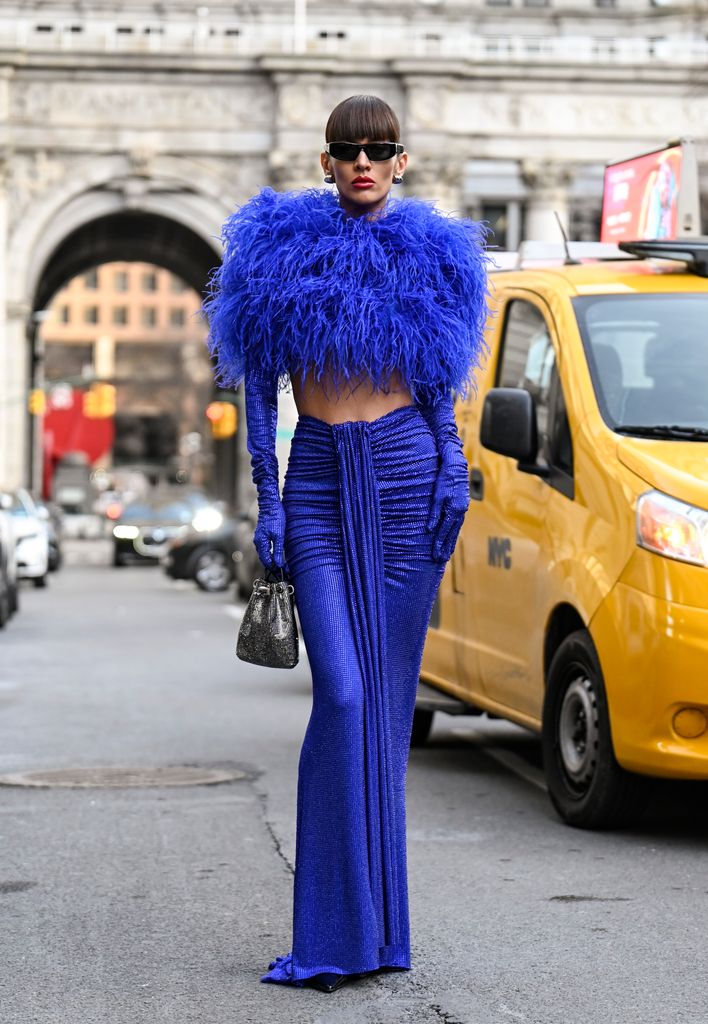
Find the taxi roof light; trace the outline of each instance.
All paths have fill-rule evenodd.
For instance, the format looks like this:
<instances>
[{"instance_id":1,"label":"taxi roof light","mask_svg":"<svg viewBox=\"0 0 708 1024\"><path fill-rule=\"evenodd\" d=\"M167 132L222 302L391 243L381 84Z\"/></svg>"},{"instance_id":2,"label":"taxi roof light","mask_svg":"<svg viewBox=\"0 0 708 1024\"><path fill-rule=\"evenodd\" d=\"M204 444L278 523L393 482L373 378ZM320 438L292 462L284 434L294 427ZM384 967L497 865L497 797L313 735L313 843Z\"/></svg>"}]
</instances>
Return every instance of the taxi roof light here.
<instances>
[{"instance_id":1,"label":"taxi roof light","mask_svg":"<svg viewBox=\"0 0 708 1024\"><path fill-rule=\"evenodd\" d=\"M623 251L641 258L656 258L681 261L686 262L688 271L704 277L708 277L708 236L698 238L682 238L670 241L666 240L649 240L623 241L618 243L618 247Z\"/></svg>"},{"instance_id":2,"label":"taxi roof light","mask_svg":"<svg viewBox=\"0 0 708 1024\"><path fill-rule=\"evenodd\" d=\"M489 254L494 262L493 271L509 271L554 265L571 263L625 261L630 257L640 260L652 258L683 262L687 264L686 271L708 278L708 235L694 238L684 238L673 240L649 240L621 241L617 243L569 241L567 247L561 242L549 242L530 240L522 241L517 251L496 251L490 247Z\"/></svg>"}]
</instances>

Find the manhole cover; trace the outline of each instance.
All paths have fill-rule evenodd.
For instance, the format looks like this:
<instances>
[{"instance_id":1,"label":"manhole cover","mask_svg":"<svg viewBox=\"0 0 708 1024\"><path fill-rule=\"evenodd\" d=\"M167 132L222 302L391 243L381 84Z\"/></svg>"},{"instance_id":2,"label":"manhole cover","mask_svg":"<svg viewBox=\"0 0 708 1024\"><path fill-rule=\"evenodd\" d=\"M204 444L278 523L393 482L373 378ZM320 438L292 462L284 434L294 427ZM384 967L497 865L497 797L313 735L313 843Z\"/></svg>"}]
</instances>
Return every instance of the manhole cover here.
<instances>
[{"instance_id":1,"label":"manhole cover","mask_svg":"<svg viewBox=\"0 0 708 1024\"><path fill-rule=\"evenodd\" d=\"M246 777L246 772L235 769L210 769L192 766L162 767L93 767L35 771L0 775L0 785L32 787L97 788L156 787L205 785L236 781Z\"/></svg>"}]
</instances>

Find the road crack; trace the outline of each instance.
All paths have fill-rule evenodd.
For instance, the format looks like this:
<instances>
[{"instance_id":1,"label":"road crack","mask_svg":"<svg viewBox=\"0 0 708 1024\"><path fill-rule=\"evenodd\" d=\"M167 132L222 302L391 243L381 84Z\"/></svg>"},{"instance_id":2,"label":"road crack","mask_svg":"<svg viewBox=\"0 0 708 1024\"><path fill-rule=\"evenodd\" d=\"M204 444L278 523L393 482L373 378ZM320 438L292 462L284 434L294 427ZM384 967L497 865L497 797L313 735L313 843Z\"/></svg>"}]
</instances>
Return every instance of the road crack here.
<instances>
[{"instance_id":1,"label":"road crack","mask_svg":"<svg viewBox=\"0 0 708 1024\"><path fill-rule=\"evenodd\" d=\"M435 1013L437 1018L445 1024L465 1024L465 1022L457 1018L446 1011L438 1004L430 1003L429 1006Z\"/></svg>"},{"instance_id":2,"label":"road crack","mask_svg":"<svg viewBox=\"0 0 708 1024\"><path fill-rule=\"evenodd\" d=\"M285 853L280 839L275 830L274 823L268 818L268 801L267 794L258 790L258 789L252 780L251 787L257 799L263 823L270 837L276 853L285 865L290 874L294 876L294 867Z\"/></svg>"}]
</instances>

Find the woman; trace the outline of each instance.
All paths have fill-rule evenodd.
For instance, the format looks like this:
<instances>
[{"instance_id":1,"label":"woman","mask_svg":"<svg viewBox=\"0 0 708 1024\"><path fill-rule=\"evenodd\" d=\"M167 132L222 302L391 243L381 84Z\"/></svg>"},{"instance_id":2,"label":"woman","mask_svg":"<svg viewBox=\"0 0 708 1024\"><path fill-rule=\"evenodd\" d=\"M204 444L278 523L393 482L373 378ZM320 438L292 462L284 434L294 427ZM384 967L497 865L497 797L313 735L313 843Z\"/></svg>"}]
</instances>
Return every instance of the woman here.
<instances>
[{"instance_id":1,"label":"woman","mask_svg":"<svg viewBox=\"0 0 708 1024\"><path fill-rule=\"evenodd\" d=\"M354 96L337 105L328 120L322 163L325 180L337 189L279 194L264 188L224 224L225 253L204 306L210 322L210 346L223 384L245 383L248 447L260 505L254 543L265 566L286 568L293 583L301 628L312 671L313 705L299 760L292 952L273 959L263 980L332 991L345 981L382 968L411 969L405 835L405 778L417 683L426 630L433 602L469 503L467 467L453 413L452 391L466 395L482 351L486 303L486 274L480 225L445 217L422 200L389 198L392 185L402 181L407 162L395 113L377 97ZM281 499L275 450L278 388L291 382L298 413Z\"/></svg>"}]
</instances>

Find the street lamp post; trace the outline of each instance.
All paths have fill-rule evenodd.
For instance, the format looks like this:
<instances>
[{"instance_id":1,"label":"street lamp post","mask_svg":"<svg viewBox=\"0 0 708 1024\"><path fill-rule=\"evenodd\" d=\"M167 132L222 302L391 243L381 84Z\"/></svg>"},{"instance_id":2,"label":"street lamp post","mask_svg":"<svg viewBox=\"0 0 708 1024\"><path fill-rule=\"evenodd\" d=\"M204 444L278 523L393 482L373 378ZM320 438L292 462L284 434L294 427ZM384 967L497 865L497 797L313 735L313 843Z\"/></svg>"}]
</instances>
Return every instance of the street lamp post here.
<instances>
[{"instance_id":1,"label":"street lamp post","mask_svg":"<svg viewBox=\"0 0 708 1024\"><path fill-rule=\"evenodd\" d=\"M43 322L52 316L52 309L34 310L30 315L27 326L29 361L29 390L44 389L44 340L40 329ZM30 490L41 495L43 467L42 460L43 455L42 416L38 414L30 414L28 426L28 461L27 478Z\"/></svg>"}]
</instances>

